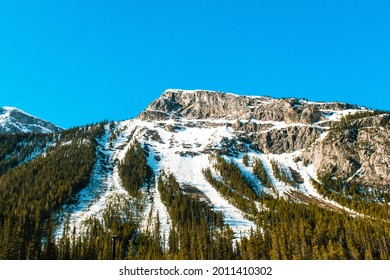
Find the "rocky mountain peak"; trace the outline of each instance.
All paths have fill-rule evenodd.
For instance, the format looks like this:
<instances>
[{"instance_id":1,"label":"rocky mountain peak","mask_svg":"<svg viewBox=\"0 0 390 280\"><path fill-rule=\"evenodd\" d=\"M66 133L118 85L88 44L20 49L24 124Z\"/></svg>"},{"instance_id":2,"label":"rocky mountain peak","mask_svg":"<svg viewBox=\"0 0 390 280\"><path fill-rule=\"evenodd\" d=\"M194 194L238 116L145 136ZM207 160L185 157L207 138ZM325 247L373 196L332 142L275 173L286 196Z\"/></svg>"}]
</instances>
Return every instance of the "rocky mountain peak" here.
<instances>
[{"instance_id":1,"label":"rocky mountain peak","mask_svg":"<svg viewBox=\"0 0 390 280\"><path fill-rule=\"evenodd\" d=\"M334 102L329 103L321 102L310 102L306 100L294 98L283 98L279 99L275 98L260 96L247 96L208 90L188 90L168 89L160 97L153 102L140 114L138 118L144 120L158 120L177 119L181 118L188 119L216 119L239 120L277 121L289 124L294 123L312 124L325 119L326 115L325 110L336 110L357 109L358 107L344 103Z\"/></svg>"},{"instance_id":2,"label":"rocky mountain peak","mask_svg":"<svg viewBox=\"0 0 390 280\"><path fill-rule=\"evenodd\" d=\"M146 120L177 118L196 119L204 119L209 118L213 119L220 118L230 118L228 119L243 117L249 112L248 107L252 105L253 101L248 97L242 96L238 96L221 92L202 90L166 90L163 94L143 111L139 117Z\"/></svg>"},{"instance_id":3,"label":"rocky mountain peak","mask_svg":"<svg viewBox=\"0 0 390 280\"><path fill-rule=\"evenodd\" d=\"M19 109L14 107L5 106L0 108L0 133L27 133L31 132L36 133L48 133L59 132L63 129L51 123L31 115Z\"/></svg>"},{"instance_id":4,"label":"rocky mountain peak","mask_svg":"<svg viewBox=\"0 0 390 280\"><path fill-rule=\"evenodd\" d=\"M313 102L305 99L291 98L275 98L260 96L246 96L216 91L200 90L177 90L169 89L147 107L138 118L145 121L153 122L171 130L179 129L184 130L188 127L197 127L207 129L213 127L225 127L233 131L233 138L221 141L221 153L229 156L244 152L252 151L268 154L279 155L293 153L303 153L296 160L303 159L306 163L310 162L322 174L369 185L373 182L377 185L388 185L389 176L388 167L388 114L377 115L374 111L362 107L341 102ZM167 120L174 121L166 125Z\"/></svg>"}]
</instances>

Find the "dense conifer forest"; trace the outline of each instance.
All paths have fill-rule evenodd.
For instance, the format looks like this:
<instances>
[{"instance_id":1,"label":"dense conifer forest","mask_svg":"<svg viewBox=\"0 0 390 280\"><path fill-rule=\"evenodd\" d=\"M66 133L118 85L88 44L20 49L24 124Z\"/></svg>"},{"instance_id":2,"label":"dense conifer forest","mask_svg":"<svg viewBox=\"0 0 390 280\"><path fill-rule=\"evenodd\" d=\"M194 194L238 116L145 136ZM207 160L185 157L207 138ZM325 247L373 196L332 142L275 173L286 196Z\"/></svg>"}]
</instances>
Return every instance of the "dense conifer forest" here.
<instances>
[{"instance_id":1,"label":"dense conifer forest","mask_svg":"<svg viewBox=\"0 0 390 280\"><path fill-rule=\"evenodd\" d=\"M368 196L353 184L342 186L326 174L321 175L321 183L313 182L320 193L364 214L360 215L319 207L313 203L304 204L288 198L282 198L272 192L273 186L261 161L244 158L244 165L252 169L267 191L258 190L234 162L220 155L210 156L214 167L203 170L204 177L223 197L240 210L256 225L250 233L237 235L224 221L223 213L214 209L213 205L197 194L196 186L189 187L177 182L174 173L161 172L157 178L147 163L148 148L135 140L118 166L118 172L129 199L123 204L120 196L106 208L101 219L92 217L87 221L83 232L71 227L69 214L65 220L61 237L57 238L55 234L57 220L54 214L63 205L73 203L74 195L87 186L97 157L97 142L105 135L105 123L76 128L52 135L24 134L0 136L0 259L113 259L203 259L390 259L390 230L388 206L374 203L376 199L390 199L378 191ZM159 218L151 218L146 230L142 227L143 213L152 188L158 191L172 221L168 236L161 235ZM281 169L275 161L271 166L278 179L294 184L287 171ZM34 155L35 150L44 150L44 154Z\"/></svg>"},{"instance_id":2,"label":"dense conifer forest","mask_svg":"<svg viewBox=\"0 0 390 280\"><path fill-rule=\"evenodd\" d=\"M55 246L53 238L54 230L54 219L52 213L59 208L62 204L71 199L73 195L85 187L89 180L95 158L96 139L102 136L103 130L103 125L82 128L77 128L56 136L28 135L18 135L2 136L8 139L1 143L1 151L13 154L17 157L28 158L34 150L34 143L42 147L48 139L57 137L57 142L47 149L45 153L21 165L17 165L13 169L11 164L3 164L6 168L0 178L0 197L1 201L0 208L0 259L30 259L49 258L53 257L52 251ZM17 144L16 139L21 139L24 145ZM8 158L3 156L4 162L8 163ZM68 138L74 139L70 142L66 142Z\"/></svg>"}]
</instances>

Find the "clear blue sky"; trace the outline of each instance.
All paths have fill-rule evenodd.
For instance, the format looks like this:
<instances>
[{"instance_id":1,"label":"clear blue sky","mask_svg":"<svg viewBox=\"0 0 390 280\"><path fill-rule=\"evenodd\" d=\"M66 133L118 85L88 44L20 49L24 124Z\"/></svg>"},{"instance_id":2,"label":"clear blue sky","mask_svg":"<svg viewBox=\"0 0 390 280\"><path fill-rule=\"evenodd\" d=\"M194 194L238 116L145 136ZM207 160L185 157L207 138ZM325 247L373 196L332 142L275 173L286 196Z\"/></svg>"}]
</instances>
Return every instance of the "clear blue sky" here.
<instances>
[{"instance_id":1,"label":"clear blue sky","mask_svg":"<svg viewBox=\"0 0 390 280\"><path fill-rule=\"evenodd\" d=\"M189 1L71 0L42 1L0 0L0 106L14 106L66 128L107 119L120 120L134 117L167 88L206 89L225 91L241 94L267 95L275 97L302 97L319 101L344 101L377 109L390 110L390 1L360 0L295 1L261 0L220 1L204 0Z\"/></svg>"}]
</instances>

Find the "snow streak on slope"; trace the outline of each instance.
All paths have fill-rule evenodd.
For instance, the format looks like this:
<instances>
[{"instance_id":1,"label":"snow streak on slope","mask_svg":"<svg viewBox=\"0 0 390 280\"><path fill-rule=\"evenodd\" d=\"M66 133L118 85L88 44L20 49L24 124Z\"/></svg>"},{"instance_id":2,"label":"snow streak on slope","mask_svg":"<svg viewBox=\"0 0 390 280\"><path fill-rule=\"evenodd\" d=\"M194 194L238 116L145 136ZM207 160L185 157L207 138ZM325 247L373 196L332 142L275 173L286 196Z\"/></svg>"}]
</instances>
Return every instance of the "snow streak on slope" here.
<instances>
[{"instance_id":1,"label":"snow streak on slope","mask_svg":"<svg viewBox=\"0 0 390 280\"><path fill-rule=\"evenodd\" d=\"M328 110L322 109L321 111L325 117L325 119L314 124L317 125L331 121L333 122L338 121L340 121L342 117L344 117L348 115L352 115L358 112L367 112L367 110L365 109L355 109L337 110Z\"/></svg>"},{"instance_id":2,"label":"snow streak on slope","mask_svg":"<svg viewBox=\"0 0 390 280\"><path fill-rule=\"evenodd\" d=\"M161 236L165 236L167 241L172 223L166 208L157 189L157 179L162 171L173 174L183 189L189 186L201 192L203 199L212 205L213 209L223 213L225 222L233 229L237 236L247 233L256 226L253 222L245 218L245 214L222 197L204 178L202 170L210 168L215 174L209 154L224 148L223 142L237 140L235 133L231 126L234 121L223 119L182 119L176 120L172 119L164 121L144 121L137 119L117 123L112 127L106 124L104 137L99 141L97 151L97 159L89 185L74 197L77 203L72 205L64 205L62 214L71 213L71 225L80 230L84 221L91 217L102 218L103 211L117 197L122 197L122 203L131 204L132 199L123 187L118 172L118 162L123 159L133 140L137 139L148 153L148 163L153 170L155 178L155 186L151 188L149 193L145 192L147 197L145 208L141 214L142 229L146 231L152 230L158 216L160 222ZM243 152L232 153L237 156L224 156L233 160L258 194L265 192L275 196L277 194L282 197L290 198L294 192L325 203L339 210L343 209L352 214L357 213L321 196L313 186L310 179L315 177L315 171L310 166L304 167L301 161L294 160L300 156L303 150L282 154L266 154L250 149L250 144L245 144L251 159L260 159L275 189L265 188L253 173L253 169L244 165L242 161ZM301 177L303 182L293 186L279 180L274 176L271 164L272 160L278 162L281 168L288 173L293 169ZM343 116L349 113L353 113L358 110L324 111L326 119L313 125L329 121L337 121ZM272 129L282 129L288 126L309 126L302 124L288 124L282 122L251 120L263 124L272 124ZM322 141L328 132L324 132L315 141ZM61 228L56 231L60 234Z\"/></svg>"},{"instance_id":3,"label":"snow streak on slope","mask_svg":"<svg viewBox=\"0 0 390 280\"><path fill-rule=\"evenodd\" d=\"M190 128L182 127L178 128L177 132L172 132L148 122L143 122L142 126L147 127L149 131L155 131L152 137L145 134L144 140L151 145L150 149L154 152L150 154L148 162L157 174L163 170L167 173L173 173L181 186L188 185L195 187L204 194L211 203L216 211L222 211L226 223L238 234L242 232L243 234L248 233L250 229L255 227L253 223L245 218L242 212L225 200L205 179L201 170L208 168L212 168L208 155L201 152L211 146L218 147L223 137L232 137L230 129L225 127L209 128L200 128L194 127ZM164 221L167 214L159 212L161 224L165 224L165 228L169 228L169 224ZM157 206L160 202L158 194L155 198ZM164 208L159 206L160 211ZM152 140L153 137L157 140Z\"/></svg>"},{"instance_id":4,"label":"snow streak on slope","mask_svg":"<svg viewBox=\"0 0 390 280\"><path fill-rule=\"evenodd\" d=\"M308 195L309 195L325 202L339 209L349 213L354 216L364 216L354 210L344 206L332 200L325 198L315 189L311 183L310 179L318 180L316 176L316 172L313 165L306 166L308 167L303 166L302 162L299 162L297 165L304 180L304 185Z\"/></svg>"},{"instance_id":5,"label":"snow streak on slope","mask_svg":"<svg viewBox=\"0 0 390 280\"><path fill-rule=\"evenodd\" d=\"M313 198L319 201L331 205L335 209L342 210L354 215L359 214L353 210L343 206L336 202L323 197L313 186L310 179L318 180L316 177L316 172L313 165L304 166L301 160L296 162L293 160L301 155L302 151L296 151L292 153L286 153L277 155L273 154L265 155L262 156L262 161L266 169L269 176L277 190L280 195L284 196L292 191L298 191L309 198ZM302 179L304 183L298 184L298 188L294 188L294 187L282 182L278 181L273 175L272 168L268 159L276 161L280 165L278 166L289 173L290 168L298 172Z\"/></svg>"},{"instance_id":6,"label":"snow streak on slope","mask_svg":"<svg viewBox=\"0 0 390 280\"><path fill-rule=\"evenodd\" d=\"M98 145L96 153L97 159L95 164L90 182L87 187L82 190L75 196L76 204L67 204L63 206L62 213L58 213L59 219L63 220L65 215L70 214L70 223L71 227L75 226L79 230L83 231L83 222L92 217L101 218L101 214L113 198L129 199L128 193L124 189L121 184L116 163L124 157L124 152L123 147L128 145L130 141L126 132L111 143L109 139L111 134L108 123L105 127L106 134L98 141ZM61 235L62 231L62 225L57 231L57 235Z\"/></svg>"},{"instance_id":7,"label":"snow streak on slope","mask_svg":"<svg viewBox=\"0 0 390 280\"><path fill-rule=\"evenodd\" d=\"M167 173L173 173L182 187L188 185L195 187L205 195L216 211L222 211L225 221L236 233L246 235L251 229L255 227L254 223L246 219L243 213L224 199L205 179L202 173L203 168L212 168L208 155L200 152L212 146L217 148L224 137L232 137L230 128L220 127L207 129L203 128L182 128L177 132L172 132L149 122L135 120L119 123L116 130L121 132L120 136L110 144L111 132L107 124L105 136L98 142L97 161L94 167L92 178L88 186L75 196L76 204L64 205L62 213L62 221L67 213L71 213L70 224L79 230L83 230L83 222L92 216L101 219L104 208L117 196L125 197L129 203L131 199L122 186L118 171L118 162L122 160L133 139L138 138L144 148L149 151L148 163L152 168L157 178L162 170ZM142 222L143 230L151 230L158 216L160 221L161 236L168 238L170 228L172 224L167 210L161 199L156 185L150 192L149 203L144 211ZM58 227L56 235L61 236L62 227ZM189 150L192 154L186 154Z\"/></svg>"}]
</instances>

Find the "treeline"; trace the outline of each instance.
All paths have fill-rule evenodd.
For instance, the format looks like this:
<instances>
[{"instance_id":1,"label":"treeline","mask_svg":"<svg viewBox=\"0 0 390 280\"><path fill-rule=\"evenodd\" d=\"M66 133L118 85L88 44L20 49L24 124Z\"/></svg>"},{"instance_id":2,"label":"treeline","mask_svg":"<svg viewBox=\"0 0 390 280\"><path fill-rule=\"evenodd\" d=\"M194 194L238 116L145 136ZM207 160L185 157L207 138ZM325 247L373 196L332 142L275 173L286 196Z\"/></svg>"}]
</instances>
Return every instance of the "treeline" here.
<instances>
[{"instance_id":1,"label":"treeline","mask_svg":"<svg viewBox=\"0 0 390 280\"><path fill-rule=\"evenodd\" d=\"M305 205L291 200L262 194L257 197L262 209L256 216L256 228L250 233L249 237L245 237L235 243L233 254L237 259L390 259L390 227L388 220L359 217L354 217L347 213L321 208L314 204ZM254 165L258 169L256 173L263 184L267 184L268 176L261 162L255 160ZM220 181L224 182L226 179L222 176L230 176L222 171ZM244 181L246 177L241 177ZM211 171L207 173L211 175Z\"/></svg>"},{"instance_id":2,"label":"treeline","mask_svg":"<svg viewBox=\"0 0 390 280\"><path fill-rule=\"evenodd\" d=\"M69 216L65 222L62 238L56 241L54 237L54 219L49 219L44 228L46 243L32 244L26 248L42 248L42 250L31 250L33 258L50 259L112 259L115 251L115 259L316 259L390 259L390 225L385 221L351 216L347 213L337 212L311 205L306 205L283 199L257 195L260 204L264 206L257 214L255 218L256 227L245 237L238 239L230 228L224 223L222 213L214 211L212 206L195 196L184 192L172 173L168 175L162 174L158 180L158 190L172 220L171 229L168 238L161 236L159 217L155 220L148 230L141 229L139 219L135 219L134 207L130 204L114 203L107 208L103 215L103 221L93 218L87 221L83 231L77 232L69 226ZM114 235L116 244L114 248Z\"/></svg>"},{"instance_id":3,"label":"treeline","mask_svg":"<svg viewBox=\"0 0 390 280\"><path fill-rule=\"evenodd\" d=\"M351 217L348 213L340 213L312 205L306 205L282 199L276 199L266 203L271 211L265 210L258 215L258 230L253 232L249 238L244 238L238 244L239 258L244 259L390 259L390 228L388 223L383 221L374 221L368 218Z\"/></svg>"},{"instance_id":4,"label":"treeline","mask_svg":"<svg viewBox=\"0 0 390 280\"><path fill-rule=\"evenodd\" d=\"M388 220L359 217L352 217L349 213L339 212L321 208L314 204L307 205L280 198L273 198L269 196L263 196L260 201L266 210L262 210L257 217L257 231L254 231L248 239L244 238L239 244L242 259L259 259L390 259L390 226Z\"/></svg>"},{"instance_id":5,"label":"treeline","mask_svg":"<svg viewBox=\"0 0 390 280\"><path fill-rule=\"evenodd\" d=\"M224 224L222 213L214 211L207 203L189 194L184 194L175 178L172 174L166 175L162 174L158 180L158 189L161 195L161 198L168 211L173 224L170 230L166 258L173 259L230 259L234 258L232 244L233 234L229 227Z\"/></svg>"},{"instance_id":6,"label":"treeline","mask_svg":"<svg viewBox=\"0 0 390 280\"><path fill-rule=\"evenodd\" d=\"M224 224L222 213L213 210L210 205L189 194L185 194L172 174L168 175L162 174L158 180L158 189L161 194L161 198L168 210L172 221L172 225L168 236L162 236L159 215L146 227L141 227L141 219L135 217L141 213L135 213L136 209L132 204L132 200L125 204L119 201L113 202L105 209L102 221L92 217L84 223L83 230L78 232L70 227L69 214L65 221L62 236L58 241L53 235L54 221L50 222L46 241L40 254L40 259L137 259L141 260L168 259L235 259L233 244L234 235L230 228Z\"/></svg>"},{"instance_id":7,"label":"treeline","mask_svg":"<svg viewBox=\"0 0 390 280\"><path fill-rule=\"evenodd\" d=\"M312 184L322 196L333 200L360 213L373 217L390 221L390 209L389 205L390 199L390 193L386 190L365 188L352 181L348 182L333 178L330 174L319 174L320 183L314 180L310 180Z\"/></svg>"},{"instance_id":8,"label":"treeline","mask_svg":"<svg viewBox=\"0 0 390 280\"><path fill-rule=\"evenodd\" d=\"M20 134L0 134L0 176L4 174L9 170L19 165L33 156L35 151L42 151L52 139L54 135L52 135L25 133Z\"/></svg>"},{"instance_id":9,"label":"treeline","mask_svg":"<svg viewBox=\"0 0 390 280\"><path fill-rule=\"evenodd\" d=\"M50 234L50 216L72 197L76 193L88 184L95 160L96 140L104 134L104 125L99 125L88 129L87 138L74 137L72 142L67 145L58 145L54 146L44 155L39 156L29 162L9 170L0 177L0 198L3 203L0 204L0 259L34 259L42 256L41 251L42 241Z\"/></svg>"},{"instance_id":10,"label":"treeline","mask_svg":"<svg viewBox=\"0 0 390 280\"><path fill-rule=\"evenodd\" d=\"M248 218L252 219L257 213L257 208L255 202L258 198L258 196L244 176L241 172L239 168L235 165L233 161L228 162L221 155L216 155L214 166L213 164L214 169L218 171L221 177L221 181L213 176L211 170L208 168L202 171L205 178L222 196L236 207L241 210L248 215Z\"/></svg>"},{"instance_id":11,"label":"treeline","mask_svg":"<svg viewBox=\"0 0 390 280\"><path fill-rule=\"evenodd\" d=\"M124 259L151 259L153 256L150 251L158 250L156 246L160 240L156 241L153 237L140 231L139 219L134 219L137 215L134 213L129 204L123 205L117 201L110 204L103 212L103 220L92 217L85 221L82 229L78 232L70 225L69 214L65 221L61 238L57 240L53 234L54 221L50 222L51 227L42 251L41 259L78 260L97 260Z\"/></svg>"},{"instance_id":12,"label":"treeline","mask_svg":"<svg viewBox=\"0 0 390 280\"><path fill-rule=\"evenodd\" d=\"M350 141L355 141L357 138L357 133L359 129L366 127L375 127L377 128L382 127L389 130L390 124L390 116L389 112L374 110L376 111L364 111L346 115L341 118L340 121L332 122L330 126L329 132L324 141L327 142L332 141L333 139L341 136L343 138L343 142ZM380 119L373 117L382 115Z\"/></svg>"},{"instance_id":13,"label":"treeline","mask_svg":"<svg viewBox=\"0 0 390 280\"><path fill-rule=\"evenodd\" d=\"M383 114L387 114L384 117L385 120L383 122L379 123L379 125L384 126L386 123L386 118L387 120L387 124L388 126L389 115L385 112L383 111L375 110L373 111L359 111L353 114L348 114L342 117L339 122L333 122L331 126L332 131L333 130L343 130L352 128L356 125L357 126L360 124L356 121L363 119L372 117ZM374 121L372 120L368 120L372 123Z\"/></svg>"},{"instance_id":14,"label":"treeline","mask_svg":"<svg viewBox=\"0 0 390 280\"><path fill-rule=\"evenodd\" d=\"M298 187L298 185L290 176L288 172L280 167L278 163L274 160L271 160L271 164L273 172L274 177L280 181L284 182L286 184L294 187Z\"/></svg>"}]
</instances>

